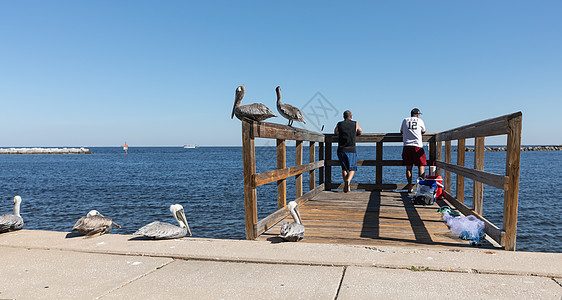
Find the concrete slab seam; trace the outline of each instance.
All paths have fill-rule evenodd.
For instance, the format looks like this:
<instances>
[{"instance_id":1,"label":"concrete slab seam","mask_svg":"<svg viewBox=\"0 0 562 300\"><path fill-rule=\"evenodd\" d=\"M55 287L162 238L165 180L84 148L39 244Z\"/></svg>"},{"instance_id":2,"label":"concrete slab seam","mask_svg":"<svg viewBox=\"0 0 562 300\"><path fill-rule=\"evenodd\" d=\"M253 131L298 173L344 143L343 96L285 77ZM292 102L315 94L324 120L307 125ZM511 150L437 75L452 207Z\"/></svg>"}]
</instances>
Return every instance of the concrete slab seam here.
<instances>
[{"instance_id":1,"label":"concrete slab seam","mask_svg":"<svg viewBox=\"0 0 562 300\"><path fill-rule=\"evenodd\" d=\"M557 278L551 278L553 281L561 287L562 287L562 280L558 279L557 281Z\"/></svg>"},{"instance_id":2,"label":"concrete slab seam","mask_svg":"<svg viewBox=\"0 0 562 300\"><path fill-rule=\"evenodd\" d=\"M337 300L340 292L341 286L342 286L345 275L347 268L347 266L344 266L342 272L342 276L341 274L340 280L337 291L336 292L336 296L335 294L334 300Z\"/></svg>"},{"instance_id":3,"label":"concrete slab seam","mask_svg":"<svg viewBox=\"0 0 562 300\"><path fill-rule=\"evenodd\" d=\"M513 272L505 271L491 271L472 269L451 269L434 267L432 268L425 266L419 266L413 265L409 267L398 265L377 265L373 264L366 267L370 267L378 268L399 270L400 269L404 270L419 271L429 271L438 272L457 273L477 274L494 275L498 275L521 276L544 277L551 278L561 278L555 275L546 273ZM349 266L365 267L361 265L351 265Z\"/></svg>"},{"instance_id":4,"label":"concrete slab seam","mask_svg":"<svg viewBox=\"0 0 562 300\"><path fill-rule=\"evenodd\" d=\"M94 299L100 299L128 285L129 284L134 282L144 277L149 275L158 270L159 270L175 261L176 260L172 259L171 260L161 265L146 273L140 275L128 281L121 285L110 290L104 294Z\"/></svg>"}]
</instances>

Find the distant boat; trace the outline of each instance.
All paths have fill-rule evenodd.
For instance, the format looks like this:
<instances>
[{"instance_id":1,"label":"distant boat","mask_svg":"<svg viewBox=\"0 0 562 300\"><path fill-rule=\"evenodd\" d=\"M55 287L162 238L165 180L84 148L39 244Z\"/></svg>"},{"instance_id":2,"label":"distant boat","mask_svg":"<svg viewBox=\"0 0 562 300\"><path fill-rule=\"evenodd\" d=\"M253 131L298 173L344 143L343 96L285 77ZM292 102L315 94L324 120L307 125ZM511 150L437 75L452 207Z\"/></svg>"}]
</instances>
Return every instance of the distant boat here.
<instances>
[{"instance_id":1,"label":"distant boat","mask_svg":"<svg viewBox=\"0 0 562 300\"><path fill-rule=\"evenodd\" d=\"M123 147L124 152L125 150L125 154L127 154L128 146L126 142L125 143Z\"/></svg>"},{"instance_id":2,"label":"distant boat","mask_svg":"<svg viewBox=\"0 0 562 300\"><path fill-rule=\"evenodd\" d=\"M192 145L186 144L185 143L184 148L189 149L197 148L196 147L196 145Z\"/></svg>"}]
</instances>

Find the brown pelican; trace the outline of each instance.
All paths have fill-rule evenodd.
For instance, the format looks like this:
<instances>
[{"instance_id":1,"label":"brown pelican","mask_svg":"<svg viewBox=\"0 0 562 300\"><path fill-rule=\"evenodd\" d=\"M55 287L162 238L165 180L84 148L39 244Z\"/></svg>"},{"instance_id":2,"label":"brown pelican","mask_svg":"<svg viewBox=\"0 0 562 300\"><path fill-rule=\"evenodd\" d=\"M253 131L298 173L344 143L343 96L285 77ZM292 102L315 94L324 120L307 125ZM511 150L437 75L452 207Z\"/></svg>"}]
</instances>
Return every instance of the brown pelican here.
<instances>
[{"instance_id":1,"label":"brown pelican","mask_svg":"<svg viewBox=\"0 0 562 300\"><path fill-rule=\"evenodd\" d=\"M79 219L75 224L72 229L72 231L77 231L87 236L85 238L89 238L101 235L107 233L111 231L113 224L120 229L121 226L113 222L112 219L105 217L100 213L96 210L91 210L86 216Z\"/></svg>"},{"instance_id":2,"label":"brown pelican","mask_svg":"<svg viewBox=\"0 0 562 300\"><path fill-rule=\"evenodd\" d=\"M237 87L235 94L235 101L232 112L231 117L232 119L235 114L238 119L242 120L245 118L256 121L262 121L271 117L277 117L268 107L263 104L259 103L255 103L243 105L240 105L243 98L245 94L245 89L244 85L242 85Z\"/></svg>"},{"instance_id":3,"label":"brown pelican","mask_svg":"<svg viewBox=\"0 0 562 300\"><path fill-rule=\"evenodd\" d=\"M190 236L192 235L187 221L185 215L183 207L181 204L170 205L170 210L172 214L179 224L179 226L177 226L167 223L156 221L146 225L138 230L133 234L138 235L143 235L150 238L159 239L171 239L185 237L188 232Z\"/></svg>"},{"instance_id":4,"label":"brown pelican","mask_svg":"<svg viewBox=\"0 0 562 300\"><path fill-rule=\"evenodd\" d=\"M284 117L289 120L288 126L292 126L293 122L294 121L298 121L303 123L306 124L301 112L299 109L291 105L287 104L283 104L281 101L281 90L279 85L276 89L277 97L277 109L280 114Z\"/></svg>"},{"instance_id":5,"label":"brown pelican","mask_svg":"<svg viewBox=\"0 0 562 300\"><path fill-rule=\"evenodd\" d=\"M0 233L19 230L23 228L24 224L23 218L20 215L20 205L22 201L21 196L14 196L14 203L13 214L6 214L0 215Z\"/></svg>"},{"instance_id":6,"label":"brown pelican","mask_svg":"<svg viewBox=\"0 0 562 300\"><path fill-rule=\"evenodd\" d=\"M287 241L294 242L302 240L304 237L304 227L302 224L300 215L298 211L298 204L294 201L292 201L287 204L292 217L295 222L291 223L287 222L284 223L281 228L279 237Z\"/></svg>"}]
</instances>

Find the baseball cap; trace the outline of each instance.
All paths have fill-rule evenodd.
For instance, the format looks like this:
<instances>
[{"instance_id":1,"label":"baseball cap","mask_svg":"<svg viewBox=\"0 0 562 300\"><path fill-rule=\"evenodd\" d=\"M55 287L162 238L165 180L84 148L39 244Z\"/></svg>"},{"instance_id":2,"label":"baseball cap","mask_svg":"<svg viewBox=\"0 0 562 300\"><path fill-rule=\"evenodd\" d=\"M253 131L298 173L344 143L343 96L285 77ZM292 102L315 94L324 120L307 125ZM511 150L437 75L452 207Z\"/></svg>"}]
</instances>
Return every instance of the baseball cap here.
<instances>
[{"instance_id":1,"label":"baseball cap","mask_svg":"<svg viewBox=\"0 0 562 300\"><path fill-rule=\"evenodd\" d=\"M411 111L411 115L413 115L422 114L420 110L417 108L413 108Z\"/></svg>"}]
</instances>

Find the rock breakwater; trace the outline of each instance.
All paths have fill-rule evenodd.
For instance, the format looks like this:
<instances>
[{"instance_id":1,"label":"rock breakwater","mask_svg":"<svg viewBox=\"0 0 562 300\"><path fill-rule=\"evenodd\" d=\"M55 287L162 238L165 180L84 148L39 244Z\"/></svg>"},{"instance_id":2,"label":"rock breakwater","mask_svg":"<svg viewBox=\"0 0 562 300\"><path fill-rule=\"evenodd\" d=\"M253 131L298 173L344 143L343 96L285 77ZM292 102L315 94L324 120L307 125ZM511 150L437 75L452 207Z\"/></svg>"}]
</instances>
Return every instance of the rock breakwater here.
<instances>
[{"instance_id":1,"label":"rock breakwater","mask_svg":"<svg viewBox=\"0 0 562 300\"><path fill-rule=\"evenodd\" d=\"M521 151L562 151L562 145L559 145L555 146L525 146L521 147ZM486 147L485 146L484 151L506 151L506 147L504 146L502 147ZM473 152L475 148L469 147L467 147L465 151L469 152Z\"/></svg>"}]
</instances>

